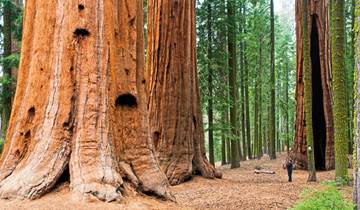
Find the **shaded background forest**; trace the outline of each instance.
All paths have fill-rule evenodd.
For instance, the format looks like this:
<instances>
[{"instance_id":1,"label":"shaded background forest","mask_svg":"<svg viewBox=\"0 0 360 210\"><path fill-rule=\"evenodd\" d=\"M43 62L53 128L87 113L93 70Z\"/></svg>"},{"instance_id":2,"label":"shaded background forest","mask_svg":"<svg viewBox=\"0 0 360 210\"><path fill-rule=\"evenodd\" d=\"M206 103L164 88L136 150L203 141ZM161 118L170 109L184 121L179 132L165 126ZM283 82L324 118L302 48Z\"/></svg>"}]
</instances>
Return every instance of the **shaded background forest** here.
<instances>
[{"instance_id":1,"label":"shaded background forest","mask_svg":"<svg viewBox=\"0 0 360 210\"><path fill-rule=\"evenodd\" d=\"M227 54L226 40L224 36L226 28L227 16L221 13L222 1L212 1L213 13L209 19L207 5L210 1L205 1L198 5L198 64L200 76L204 113L209 114L209 108L214 110L214 126L209 126L209 118L205 117L207 132L212 129L214 133L215 157L216 162L221 159L221 148L222 142L234 138L241 142L241 155L243 160L258 153L254 149L260 142L263 153L268 150L268 144L270 97L270 24L269 1L247 1L246 3L238 2L235 21L237 28L232 29L236 32L238 88L238 136L229 136L228 109L232 102L227 97L227 70ZM294 134L293 126L295 115L295 38L294 1L275 1L275 42L276 112L276 147L278 151L283 149L287 140L292 141ZM211 22L213 30L208 37L207 25ZM214 90L213 94L209 94L209 88L212 84ZM208 82L209 74L212 74L213 83ZM212 45L212 55L209 55L209 45ZM213 101L212 108L209 101L212 97Z\"/></svg>"},{"instance_id":2,"label":"shaded background forest","mask_svg":"<svg viewBox=\"0 0 360 210\"><path fill-rule=\"evenodd\" d=\"M240 157L243 160L255 157L263 153L267 153L270 128L273 127L269 119L271 107L270 98L271 89L270 78L271 53L270 0L248 0L236 1L234 18L228 18L225 0L197 0L197 59L203 108L208 156L211 162L221 161L226 164L230 158L230 140L237 139ZM288 141L291 147L294 136L295 98L295 2L287 0L274 0L275 12L274 29L275 39L274 45L275 53L274 63L275 69L275 132L276 150L281 151L285 149ZM12 98L15 92L17 70L21 45L21 31L23 11L23 2L18 0L0 0L1 10L0 29L1 75L1 89L0 100L2 139L5 134L11 107ZM349 139L353 139L351 135L353 105L353 73L354 65L353 34L352 30L354 22L353 11L353 0L346 0L346 60L349 131ZM236 62L236 90L237 95L236 106L238 110L236 116L236 134L230 133L230 106L234 103L229 94L228 34L235 34Z\"/></svg>"}]
</instances>

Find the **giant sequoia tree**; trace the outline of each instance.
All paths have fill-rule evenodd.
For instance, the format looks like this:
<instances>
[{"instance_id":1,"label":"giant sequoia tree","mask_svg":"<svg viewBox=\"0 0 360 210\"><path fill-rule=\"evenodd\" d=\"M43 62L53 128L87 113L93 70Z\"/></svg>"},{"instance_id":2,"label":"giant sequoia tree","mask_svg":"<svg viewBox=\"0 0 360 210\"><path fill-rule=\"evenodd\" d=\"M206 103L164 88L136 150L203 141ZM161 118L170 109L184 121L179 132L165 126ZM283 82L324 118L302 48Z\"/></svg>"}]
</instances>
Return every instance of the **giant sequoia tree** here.
<instances>
[{"instance_id":1,"label":"giant sequoia tree","mask_svg":"<svg viewBox=\"0 0 360 210\"><path fill-rule=\"evenodd\" d=\"M121 177L125 177L133 186L144 191L151 192L161 196L167 196L167 180L157 163L153 153L151 139L148 132L147 101L143 73L143 14L142 1L122 0L106 1L102 0L84 1L81 5L76 1L57 0L53 1L30 0L26 2L21 60L17 89L6 139L5 148L0 161L0 194L2 198L18 197L34 199L51 190L61 175L69 168L70 174L70 189L79 195L94 196L101 200L110 201L119 199L123 190L128 186ZM202 125L199 118L197 122L196 126Z\"/></svg>"},{"instance_id":2,"label":"giant sequoia tree","mask_svg":"<svg viewBox=\"0 0 360 210\"><path fill-rule=\"evenodd\" d=\"M205 155L204 134L200 102L199 90L196 66L196 41L195 18L195 0L173 1L167 1L149 0L148 5L148 49L147 68L148 72L150 100L149 100L150 130L160 164L172 185L178 184L190 178L192 174L197 172L206 177L210 178L222 176L208 161Z\"/></svg>"},{"instance_id":3,"label":"giant sequoia tree","mask_svg":"<svg viewBox=\"0 0 360 210\"><path fill-rule=\"evenodd\" d=\"M315 1L309 0L307 2L308 18L310 58L312 83L312 117L314 152L316 169L324 169L329 170L334 168L334 140L333 119L331 103L331 89L330 52L329 48L330 44L329 32L328 9L328 5L326 0ZM295 139L293 151L296 157L296 167L304 169L308 168L307 159L307 147L305 127L306 127L305 115L304 80L304 69L303 62L304 58L302 46L303 46L302 31L302 16L303 14L302 5L303 0L296 0L296 36L297 46L296 83L296 111L295 134Z\"/></svg>"}]
</instances>

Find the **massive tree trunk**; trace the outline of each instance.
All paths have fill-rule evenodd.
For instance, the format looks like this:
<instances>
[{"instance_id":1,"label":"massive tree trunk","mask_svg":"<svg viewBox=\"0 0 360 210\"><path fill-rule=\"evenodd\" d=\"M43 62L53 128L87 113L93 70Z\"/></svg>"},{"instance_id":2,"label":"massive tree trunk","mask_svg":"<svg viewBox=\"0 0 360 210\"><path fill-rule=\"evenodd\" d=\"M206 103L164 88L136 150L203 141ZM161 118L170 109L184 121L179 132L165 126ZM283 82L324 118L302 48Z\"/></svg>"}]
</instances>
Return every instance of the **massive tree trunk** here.
<instances>
[{"instance_id":1,"label":"massive tree trunk","mask_svg":"<svg viewBox=\"0 0 360 210\"><path fill-rule=\"evenodd\" d=\"M125 186L122 177L126 177L134 186L143 191L154 193L160 196L167 196L167 180L156 161L148 129L147 102L143 80L143 14L142 1L106 1L100 0L84 1L81 5L74 1L55 0L51 1L30 0L26 2L21 60L17 89L6 139L5 148L0 161L0 197L5 198L17 197L35 199L52 189L61 175L69 168L70 174L70 189L78 195L88 197L95 197L101 200L110 201L120 199Z\"/></svg>"},{"instance_id":2,"label":"massive tree trunk","mask_svg":"<svg viewBox=\"0 0 360 210\"><path fill-rule=\"evenodd\" d=\"M312 114L313 134L315 158L315 164L317 169L329 170L334 169L334 140L333 119L331 103L331 80L330 57L330 45L329 32L328 9L327 1L323 0L315 1L308 0L308 6L307 4L309 18L308 22L309 28L310 52L310 56L312 68L312 85L313 93ZM296 167L300 169L307 169L307 147L305 127L304 90L304 74L302 44L302 0L296 0L296 38L297 42L296 87L296 111L295 134L294 147L292 151L296 157Z\"/></svg>"},{"instance_id":3,"label":"massive tree trunk","mask_svg":"<svg viewBox=\"0 0 360 210\"><path fill-rule=\"evenodd\" d=\"M200 99L196 65L196 50L195 11L195 0L179 1L167 1L159 2L156 0L150 0L148 3L148 55L147 64L149 76L149 89L150 99L149 104L150 124L150 128L160 164L167 177L172 185L179 184L185 181L191 177L193 173L198 172L203 176L208 178L221 177L221 174L210 164L206 158L204 142L204 131L200 103Z\"/></svg>"}]
</instances>

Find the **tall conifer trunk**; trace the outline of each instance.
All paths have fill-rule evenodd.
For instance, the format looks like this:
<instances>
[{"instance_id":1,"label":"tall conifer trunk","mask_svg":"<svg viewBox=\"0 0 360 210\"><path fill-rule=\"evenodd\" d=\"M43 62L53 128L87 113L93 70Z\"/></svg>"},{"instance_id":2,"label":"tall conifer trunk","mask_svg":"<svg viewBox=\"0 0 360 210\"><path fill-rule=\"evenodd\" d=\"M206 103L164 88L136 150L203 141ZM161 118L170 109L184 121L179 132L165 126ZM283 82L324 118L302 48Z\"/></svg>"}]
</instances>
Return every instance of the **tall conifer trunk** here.
<instances>
[{"instance_id":1,"label":"tall conifer trunk","mask_svg":"<svg viewBox=\"0 0 360 210\"><path fill-rule=\"evenodd\" d=\"M256 81L257 87L256 89L258 98L255 100L256 106L255 104L255 109L259 109L257 107L260 107L260 111L258 110L257 114L255 114L255 119L257 128L255 134L257 133L257 145L258 143L257 152L257 158L259 159L262 157L263 153L262 146L263 148L262 128L262 114L261 110L262 104L262 67L263 69L262 62L262 47L263 39L262 35L260 35L259 40L259 67Z\"/></svg>"},{"instance_id":2,"label":"tall conifer trunk","mask_svg":"<svg viewBox=\"0 0 360 210\"><path fill-rule=\"evenodd\" d=\"M331 0L331 46L332 62L333 84L333 102L334 124L334 133L335 155L335 163L336 161L335 172L336 178L348 179L348 135L347 131L348 129L347 108L348 110L346 92L346 79L345 56L345 2L342 0Z\"/></svg>"},{"instance_id":3,"label":"tall conifer trunk","mask_svg":"<svg viewBox=\"0 0 360 210\"><path fill-rule=\"evenodd\" d=\"M209 160L212 165L215 165L214 150L214 138L213 125L214 121L213 106L213 80L212 63L211 65L212 59L212 8L212 4L211 0L207 1L207 21L208 45L208 114L208 122L209 126L208 131L209 155Z\"/></svg>"},{"instance_id":4,"label":"tall conifer trunk","mask_svg":"<svg viewBox=\"0 0 360 210\"><path fill-rule=\"evenodd\" d=\"M309 176L308 177L308 181L316 181L315 157L314 156L314 137L313 132L314 134L313 125L313 89L317 87L313 87L313 80L316 80L313 76L314 69L312 69L311 59L310 44L308 33L309 29L308 22L309 16L307 8L307 0L303 1L302 12L302 47L304 79L304 93L305 105L304 103L305 109L305 119L306 125L305 125L307 148L307 156Z\"/></svg>"},{"instance_id":5,"label":"tall conifer trunk","mask_svg":"<svg viewBox=\"0 0 360 210\"><path fill-rule=\"evenodd\" d=\"M270 33L271 44L270 49L270 99L269 120L269 153L270 159L275 159L276 157L276 143L275 134L276 130L275 111L275 40L274 23L275 19L274 14L274 4L273 0L270 0L270 26L271 24Z\"/></svg>"},{"instance_id":6,"label":"tall conifer trunk","mask_svg":"<svg viewBox=\"0 0 360 210\"><path fill-rule=\"evenodd\" d=\"M246 160L246 159L248 155L247 143L246 120L246 111L245 107L246 102L245 97L245 83L244 54L244 40L243 38L240 42L240 50L239 54L240 60L239 58L240 64L240 86L239 88L240 94L239 93L240 98L240 103L241 105L239 113L240 113L240 124L241 132L242 152L242 160ZM241 2L240 4L240 13L241 21L239 21L239 34L240 32L243 37L244 33L244 12L243 7Z\"/></svg>"},{"instance_id":7,"label":"tall conifer trunk","mask_svg":"<svg viewBox=\"0 0 360 210\"><path fill-rule=\"evenodd\" d=\"M231 145L231 151L232 157L231 164L231 168L235 168L240 167L240 162L239 164L237 141L233 138L236 136L237 118L237 85L236 74L237 76L236 67L236 36L235 32L236 28L235 15L235 5L236 5L234 0L227 0L228 23L228 46L229 58L228 63L229 61L229 96L231 101L230 114L231 136L232 136Z\"/></svg>"}]
</instances>

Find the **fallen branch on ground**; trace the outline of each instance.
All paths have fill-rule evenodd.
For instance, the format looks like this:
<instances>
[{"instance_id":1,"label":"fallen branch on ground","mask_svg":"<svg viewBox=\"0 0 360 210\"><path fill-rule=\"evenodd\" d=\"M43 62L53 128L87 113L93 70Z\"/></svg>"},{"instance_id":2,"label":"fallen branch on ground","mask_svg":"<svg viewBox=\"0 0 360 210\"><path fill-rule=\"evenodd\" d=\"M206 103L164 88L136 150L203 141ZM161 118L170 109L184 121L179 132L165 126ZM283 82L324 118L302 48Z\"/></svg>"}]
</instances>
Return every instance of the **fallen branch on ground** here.
<instances>
[{"instance_id":1,"label":"fallen branch on ground","mask_svg":"<svg viewBox=\"0 0 360 210\"><path fill-rule=\"evenodd\" d=\"M254 171L254 173L259 174L275 174L275 172L269 169L264 168L260 167L256 167Z\"/></svg>"}]
</instances>

